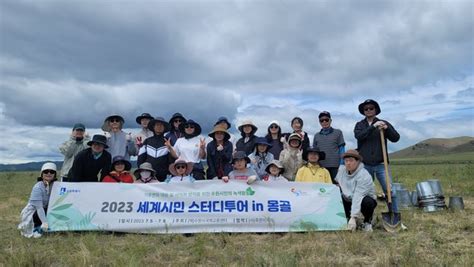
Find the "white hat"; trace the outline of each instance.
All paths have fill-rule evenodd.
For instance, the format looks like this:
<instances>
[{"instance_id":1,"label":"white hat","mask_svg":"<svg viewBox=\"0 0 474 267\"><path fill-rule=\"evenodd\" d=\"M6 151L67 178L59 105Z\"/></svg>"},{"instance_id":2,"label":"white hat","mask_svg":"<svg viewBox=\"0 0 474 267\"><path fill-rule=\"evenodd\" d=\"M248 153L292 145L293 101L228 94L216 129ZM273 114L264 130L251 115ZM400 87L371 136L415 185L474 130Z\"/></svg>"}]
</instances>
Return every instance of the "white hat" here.
<instances>
[{"instance_id":1,"label":"white hat","mask_svg":"<svg viewBox=\"0 0 474 267\"><path fill-rule=\"evenodd\" d=\"M41 173L46 170L54 170L56 173L57 169L56 164L51 162L46 162L48 163L44 163L41 168Z\"/></svg>"}]
</instances>

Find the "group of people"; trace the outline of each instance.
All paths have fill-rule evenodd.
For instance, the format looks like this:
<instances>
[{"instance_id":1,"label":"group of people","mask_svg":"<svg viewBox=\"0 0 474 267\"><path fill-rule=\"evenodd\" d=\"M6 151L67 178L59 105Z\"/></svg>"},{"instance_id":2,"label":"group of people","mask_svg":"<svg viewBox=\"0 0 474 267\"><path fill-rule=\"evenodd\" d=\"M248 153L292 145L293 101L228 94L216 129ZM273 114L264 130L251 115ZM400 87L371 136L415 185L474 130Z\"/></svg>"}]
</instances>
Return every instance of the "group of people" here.
<instances>
[{"instance_id":1,"label":"group of people","mask_svg":"<svg viewBox=\"0 0 474 267\"><path fill-rule=\"evenodd\" d=\"M197 180L243 180L250 184L259 181L265 182L284 181L331 183L336 184L340 188L349 229L361 228L366 231L372 231L372 216L377 204L373 179L377 178L385 194L386 188L382 149L380 139L380 130L385 132L385 138L395 143L401 137L390 123L377 117L381 110L379 104L370 98L358 106L359 112L365 117L355 125L354 132L358 145L357 150L345 150L345 143L342 131L331 127L332 120L330 112L322 111L318 117L322 129L314 135L312 147L307 133L303 129L303 120L296 116L291 122L293 133L283 133L277 120L269 124L265 138L256 136L257 128L251 121L245 121L238 127L241 137L238 139L229 132L231 124L226 117L219 117L207 138L203 137L201 126L194 120L185 118L182 114L176 113L167 121L161 117L153 117L148 113L143 113L135 119L142 129L133 135L122 130L125 121L121 115L111 115L105 119L102 128L105 134L97 134L90 139L85 133L85 126L80 123L74 124L70 139L61 145L60 150L64 157L64 161L61 171L61 181L78 182L148 183L158 183L193 182ZM48 202L38 196L48 196L51 183L55 181L57 176L56 166L52 163L46 163L41 170L41 175L32 192L29 203L22 212L22 222L19 226L25 236L34 236L31 226L33 222L41 229L47 229L47 223L44 216ZM131 174L130 156L137 156L137 169ZM392 209L397 212L396 200ZM362 222L356 218L364 218Z\"/></svg>"}]
</instances>

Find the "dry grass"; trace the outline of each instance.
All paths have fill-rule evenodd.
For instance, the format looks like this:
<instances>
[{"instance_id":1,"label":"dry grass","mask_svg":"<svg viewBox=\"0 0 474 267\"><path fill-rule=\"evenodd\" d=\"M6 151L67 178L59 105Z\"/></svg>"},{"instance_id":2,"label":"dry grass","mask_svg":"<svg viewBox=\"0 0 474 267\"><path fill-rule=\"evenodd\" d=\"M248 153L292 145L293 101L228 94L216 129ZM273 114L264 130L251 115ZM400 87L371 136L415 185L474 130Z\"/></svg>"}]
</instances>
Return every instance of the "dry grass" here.
<instances>
[{"instance_id":1,"label":"dry grass","mask_svg":"<svg viewBox=\"0 0 474 267\"><path fill-rule=\"evenodd\" d=\"M210 266L220 265L237 266L289 266L300 265L304 266L333 265L376 266L400 265L409 266L474 266L474 246L473 223L474 192L473 169L472 165L460 164L456 166L394 166L393 171L404 184L413 189L416 181L430 178L434 171L441 180L447 195L460 195L464 197L466 209L461 212L444 211L430 214L415 210L402 211L402 217L409 230L395 234L386 233L378 224L372 234L341 232L324 232L273 234L198 234L187 237L183 235L154 235L95 233L58 233L49 235L39 239L26 239L21 237L16 229L20 212L25 204L34 181L34 173L0 173L0 210L1 214L0 235L2 241L0 247L0 266L141 266L145 265L174 266ZM383 203L379 203L378 214L386 209Z\"/></svg>"}]
</instances>

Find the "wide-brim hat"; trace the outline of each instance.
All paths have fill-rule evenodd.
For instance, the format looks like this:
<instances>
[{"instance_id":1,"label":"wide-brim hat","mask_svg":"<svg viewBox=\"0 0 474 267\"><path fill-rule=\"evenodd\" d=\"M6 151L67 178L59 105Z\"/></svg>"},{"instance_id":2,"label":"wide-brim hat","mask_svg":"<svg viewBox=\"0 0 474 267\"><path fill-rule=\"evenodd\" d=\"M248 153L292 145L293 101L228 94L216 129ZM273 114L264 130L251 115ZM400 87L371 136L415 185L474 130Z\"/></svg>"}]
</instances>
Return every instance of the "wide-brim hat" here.
<instances>
[{"instance_id":1,"label":"wide-brim hat","mask_svg":"<svg viewBox=\"0 0 474 267\"><path fill-rule=\"evenodd\" d=\"M320 161L324 160L326 155L325 152L321 151L317 148L313 147L309 147L303 151L302 158L304 161L308 161L308 155L310 152L314 152L318 153L319 159L318 161Z\"/></svg>"},{"instance_id":2,"label":"wide-brim hat","mask_svg":"<svg viewBox=\"0 0 474 267\"><path fill-rule=\"evenodd\" d=\"M154 176L156 172L153 168L151 163L147 162L143 162L145 163L140 164L138 170L137 168L134 172L134 176L138 178L140 175L139 173L142 171L148 171L152 172L152 176Z\"/></svg>"},{"instance_id":3,"label":"wide-brim hat","mask_svg":"<svg viewBox=\"0 0 474 267\"><path fill-rule=\"evenodd\" d=\"M221 123L222 122L226 122L227 126L227 129L230 129L231 128L231 124L228 120L227 117L222 116L221 118L220 116L214 125L215 126Z\"/></svg>"},{"instance_id":4,"label":"wide-brim hat","mask_svg":"<svg viewBox=\"0 0 474 267\"><path fill-rule=\"evenodd\" d=\"M115 156L112 161L112 169L115 164L119 162L123 162L125 166L125 170L128 171L131 169L131 163L126 159L122 156Z\"/></svg>"},{"instance_id":5,"label":"wide-brim hat","mask_svg":"<svg viewBox=\"0 0 474 267\"><path fill-rule=\"evenodd\" d=\"M169 165L169 172L174 176L178 176L178 174L175 168L176 165L186 165L186 170L185 174L186 176L190 174L192 172L193 168L193 163L191 162L187 162L183 159L179 159L179 157L175 162Z\"/></svg>"},{"instance_id":6,"label":"wide-brim hat","mask_svg":"<svg viewBox=\"0 0 474 267\"><path fill-rule=\"evenodd\" d=\"M124 123L124 118L122 116L115 114L112 115L108 116L104 121L103 125L102 125L101 129L106 132L110 132L110 130L109 121L114 118L118 118L120 120L122 127Z\"/></svg>"},{"instance_id":7,"label":"wide-brim hat","mask_svg":"<svg viewBox=\"0 0 474 267\"><path fill-rule=\"evenodd\" d=\"M258 129L258 127L254 125L252 121L250 120L246 120L242 122L238 128L239 131L242 132L243 132L243 127L249 125L247 126L251 126L253 130L252 131L254 134Z\"/></svg>"},{"instance_id":8,"label":"wide-brim hat","mask_svg":"<svg viewBox=\"0 0 474 267\"><path fill-rule=\"evenodd\" d=\"M97 134L93 136L92 140L90 140L87 144L88 146L92 146L93 143L103 144L104 148L108 148L107 141L107 139L105 135Z\"/></svg>"},{"instance_id":9,"label":"wide-brim hat","mask_svg":"<svg viewBox=\"0 0 474 267\"><path fill-rule=\"evenodd\" d=\"M236 160L245 159L247 164L250 163L250 159L246 154L244 151L237 151L233 154L232 163L233 164L234 164Z\"/></svg>"},{"instance_id":10,"label":"wide-brim hat","mask_svg":"<svg viewBox=\"0 0 474 267\"><path fill-rule=\"evenodd\" d=\"M142 113L140 116L136 117L136 120L137 124L141 124L141 120L145 118L152 120L154 118L150 115L152 114L146 113Z\"/></svg>"},{"instance_id":11,"label":"wide-brim hat","mask_svg":"<svg viewBox=\"0 0 474 267\"><path fill-rule=\"evenodd\" d=\"M284 168L280 161L278 160L272 160L271 162L266 165L265 170L267 173L271 173L270 172L269 170L272 165L274 165L280 169L280 173L283 173L284 172Z\"/></svg>"},{"instance_id":12,"label":"wide-brim hat","mask_svg":"<svg viewBox=\"0 0 474 267\"><path fill-rule=\"evenodd\" d=\"M263 145L265 145L269 148L273 147L272 146L265 137L258 137L255 139L254 148L256 148L259 144Z\"/></svg>"},{"instance_id":13,"label":"wide-brim hat","mask_svg":"<svg viewBox=\"0 0 474 267\"><path fill-rule=\"evenodd\" d=\"M186 120L186 118L180 113L174 113L170 119L169 122L170 125L172 125L173 121L177 118L181 118L184 123Z\"/></svg>"},{"instance_id":14,"label":"wide-brim hat","mask_svg":"<svg viewBox=\"0 0 474 267\"><path fill-rule=\"evenodd\" d=\"M223 132L225 136L224 139L224 140L228 140L230 139L230 135L227 130L223 127L218 125L216 125L213 130L213 131L208 134L208 136L214 139L215 139L215 133L218 132Z\"/></svg>"},{"instance_id":15,"label":"wide-brim hat","mask_svg":"<svg viewBox=\"0 0 474 267\"><path fill-rule=\"evenodd\" d=\"M376 101L371 99L367 99L358 106L359 111L362 115L366 115L364 113L364 106L370 104L374 105L376 111L376 115L380 114L381 110L379 105Z\"/></svg>"},{"instance_id":16,"label":"wide-brim hat","mask_svg":"<svg viewBox=\"0 0 474 267\"><path fill-rule=\"evenodd\" d=\"M360 161L364 160L363 159L363 158L359 153L357 150L351 149L347 151L341 156L343 159L348 157L352 157Z\"/></svg>"},{"instance_id":17,"label":"wide-brim hat","mask_svg":"<svg viewBox=\"0 0 474 267\"><path fill-rule=\"evenodd\" d=\"M297 133L292 133L288 138L288 144L289 144L291 140L296 140L300 142L300 147L302 143L302 139L301 136Z\"/></svg>"},{"instance_id":18,"label":"wide-brim hat","mask_svg":"<svg viewBox=\"0 0 474 267\"><path fill-rule=\"evenodd\" d=\"M163 124L165 129L164 128L164 133L169 131L170 129L170 124L162 117L155 117L155 118L151 120L148 124L148 129L153 132L154 132L154 128L155 124L159 122Z\"/></svg>"},{"instance_id":19,"label":"wide-brim hat","mask_svg":"<svg viewBox=\"0 0 474 267\"><path fill-rule=\"evenodd\" d=\"M179 129L182 133L185 133L185 126L188 125L193 125L195 130L193 135L197 136L201 134L202 130L200 125L198 123L191 119L190 119L186 121L185 122L180 124Z\"/></svg>"}]
</instances>

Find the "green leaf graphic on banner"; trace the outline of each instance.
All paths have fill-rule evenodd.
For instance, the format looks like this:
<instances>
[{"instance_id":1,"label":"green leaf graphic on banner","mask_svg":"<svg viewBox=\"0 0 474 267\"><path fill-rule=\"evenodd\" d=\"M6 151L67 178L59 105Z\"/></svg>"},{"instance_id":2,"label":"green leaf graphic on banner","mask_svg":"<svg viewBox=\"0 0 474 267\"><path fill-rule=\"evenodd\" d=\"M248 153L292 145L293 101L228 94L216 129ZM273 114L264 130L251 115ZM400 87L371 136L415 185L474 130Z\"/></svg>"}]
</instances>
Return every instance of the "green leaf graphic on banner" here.
<instances>
[{"instance_id":1,"label":"green leaf graphic on banner","mask_svg":"<svg viewBox=\"0 0 474 267\"><path fill-rule=\"evenodd\" d=\"M53 203L52 207L56 207L54 206L58 205L67 197L68 193L66 193L60 197Z\"/></svg>"},{"instance_id":2,"label":"green leaf graphic on banner","mask_svg":"<svg viewBox=\"0 0 474 267\"><path fill-rule=\"evenodd\" d=\"M59 220L65 221L69 220L69 217L64 216L59 214L51 213L49 214Z\"/></svg>"},{"instance_id":3,"label":"green leaf graphic on banner","mask_svg":"<svg viewBox=\"0 0 474 267\"><path fill-rule=\"evenodd\" d=\"M53 208L53 211L57 211L66 209L72 206L72 204L64 204L62 205L61 205L57 207Z\"/></svg>"},{"instance_id":4,"label":"green leaf graphic on banner","mask_svg":"<svg viewBox=\"0 0 474 267\"><path fill-rule=\"evenodd\" d=\"M246 189L247 194L252 196L253 195L255 194L255 191L251 189L253 188L249 187Z\"/></svg>"},{"instance_id":5,"label":"green leaf graphic on banner","mask_svg":"<svg viewBox=\"0 0 474 267\"><path fill-rule=\"evenodd\" d=\"M345 213L341 212L340 212L335 215L337 215L341 217L346 218Z\"/></svg>"}]
</instances>

